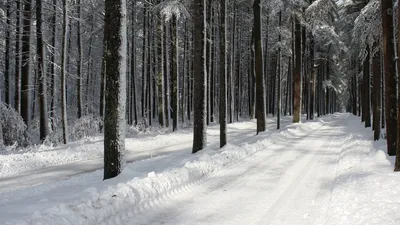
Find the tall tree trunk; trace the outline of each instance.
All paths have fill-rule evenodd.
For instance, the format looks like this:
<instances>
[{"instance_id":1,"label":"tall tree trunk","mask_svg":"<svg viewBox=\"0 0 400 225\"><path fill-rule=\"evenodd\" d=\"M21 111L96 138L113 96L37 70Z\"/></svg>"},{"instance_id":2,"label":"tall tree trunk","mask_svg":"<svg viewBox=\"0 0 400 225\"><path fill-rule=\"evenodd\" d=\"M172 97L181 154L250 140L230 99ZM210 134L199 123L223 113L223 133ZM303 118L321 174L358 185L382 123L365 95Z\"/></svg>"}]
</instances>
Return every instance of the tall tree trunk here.
<instances>
[{"instance_id":1,"label":"tall tree trunk","mask_svg":"<svg viewBox=\"0 0 400 225\"><path fill-rule=\"evenodd\" d=\"M280 46L282 45L282 33L281 35L282 29L282 11L280 11L279 14L279 39L278 37L279 43L278 54L277 73L277 129L280 129L281 117L281 101L282 103L281 94L281 75L282 67L281 63L282 61L282 57L281 53L282 51Z\"/></svg>"},{"instance_id":2,"label":"tall tree trunk","mask_svg":"<svg viewBox=\"0 0 400 225\"><path fill-rule=\"evenodd\" d=\"M229 69L230 67L229 76L229 84L230 82L229 91L230 91L229 98L229 123L233 123L234 113L234 108L235 102L234 104L235 92L235 82L233 70L235 67L235 47L236 26L237 19L236 18L236 13L237 15L236 8L236 3L232 2L233 13L233 17L232 20L233 26L231 32L230 53L230 64Z\"/></svg>"},{"instance_id":3,"label":"tall tree trunk","mask_svg":"<svg viewBox=\"0 0 400 225\"><path fill-rule=\"evenodd\" d=\"M211 84L210 86L211 81L210 70L211 72L212 62L211 52L212 44L212 0L207 0L207 7L206 5L207 11L207 15L206 20L207 24L206 26L208 31L207 33L206 54L206 61L207 81L207 125L211 124L210 123L211 117L210 111L211 113Z\"/></svg>"},{"instance_id":4,"label":"tall tree trunk","mask_svg":"<svg viewBox=\"0 0 400 225\"><path fill-rule=\"evenodd\" d=\"M265 96L264 92L265 84L263 72L264 72L263 67L263 62L262 39L262 26L261 22L262 18L261 13L261 4L260 0L255 0L253 5L254 15L254 28L255 34L254 32L255 44L255 62L256 84L256 106L257 128L257 134L266 130L266 122L265 101Z\"/></svg>"},{"instance_id":5,"label":"tall tree trunk","mask_svg":"<svg viewBox=\"0 0 400 225\"><path fill-rule=\"evenodd\" d=\"M397 97L397 116L395 117L397 124L397 129L394 128L392 129L397 131L397 132L395 136L396 140L396 154L395 171L400 171L400 130L399 132L400 126L400 96ZM396 72L393 68L393 73L390 73L397 83L397 91L399 91L400 89L400 81L395 79L396 77ZM398 35L400 34L400 23L399 18L400 20L400 14L398 9L397 17L397 21ZM400 41L400 36L398 36L397 41L397 57L399 57L400 49L400 45L399 47ZM393 89L387 87L387 90L393 90L393 95L396 96L396 86L393 86ZM397 70L400 74L400 64L398 60L397 61ZM384 48L388 48L385 45L388 42L385 42L385 33L384 35ZM394 59L391 64L392 67L394 67ZM394 108L396 107L396 103L392 102ZM384 10L384 7L382 2L382 10ZM392 46L395 44L391 44L388 46ZM389 123L387 123L387 127L389 127ZM389 13L387 10L387 14Z\"/></svg>"},{"instance_id":6,"label":"tall tree trunk","mask_svg":"<svg viewBox=\"0 0 400 225\"><path fill-rule=\"evenodd\" d=\"M159 65L158 73L159 71L158 80L158 92L159 90L158 99L158 105L159 121L160 125L164 127L166 123L165 96L165 90L164 69L164 27L162 19L159 19L158 29L159 35L158 41L159 43L158 49L159 59Z\"/></svg>"},{"instance_id":7,"label":"tall tree trunk","mask_svg":"<svg viewBox=\"0 0 400 225\"><path fill-rule=\"evenodd\" d=\"M221 0L220 3L220 97L219 112L220 134L220 146L221 148L225 146L227 142L227 136L226 132L227 124L227 48L226 44L227 38L227 14L226 16L227 10L227 5L226 0Z\"/></svg>"},{"instance_id":8,"label":"tall tree trunk","mask_svg":"<svg viewBox=\"0 0 400 225\"><path fill-rule=\"evenodd\" d=\"M206 89L207 91L206 79L207 76L206 71L206 20L205 22L206 17L205 0L196 0L193 2L194 10L193 8L194 16L193 14L194 24L194 63L193 67L194 85L194 137L192 153L202 150L207 144L207 137L206 114L207 112L205 100L206 100Z\"/></svg>"},{"instance_id":9,"label":"tall tree trunk","mask_svg":"<svg viewBox=\"0 0 400 225\"><path fill-rule=\"evenodd\" d=\"M19 113L21 112L20 107L21 107L20 103L21 97L21 4L20 0L16 0L16 30L16 34L15 55L15 89L14 102L14 106L15 110Z\"/></svg>"},{"instance_id":10,"label":"tall tree trunk","mask_svg":"<svg viewBox=\"0 0 400 225\"><path fill-rule=\"evenodd\" d=\"M364 101L365 99L363 106L364 104L365 122L365 127L371 127L371 116L370 111L371 107L370 94L370 50L368 46L367 47L367 56L364 62Z\"/></svg>"},{"instance_id":11,"label":"tall tree trunk","mask_svg":"<svg viewBox=\"0 0 400 225\"><path fill-rule=\"evenodd\" d=\"M23 18L22 41L22 58L21 81L21 115L25 123L28 127L30 123L30 74L31 73L30 68L31 61L30 50L30 40L31 28L32 0L25 0L23 6L24 4L23 11Z\"/></svg>"},{"instance_id":12,"label":"tall tree trunk","mask_svg":"<svg viewBox=\"0 0 400 225\"><path fill-rule=\"evenodd\" d=\"M210 92L210 122L214 122L215 120L215 112L214 114L215 108L215 73L217 69L216 65L217 61L216 48L217 48L216 43L215 45L217 39L215 38L217 37L216 32L216 26L211 26L212 35L211 36L211 40L212 44L211 47L210 64L210 74L209 72L210 82L209 86ZM212 13L212 24L217 22L216 21L216 17L217 13L214 11L217 9L211 7Z\"/></svg>"},{"instance_id":13,"label":"tall tree trunk","mask_svg":"<svg viewBox=\"0 0 400 225\"><path fill-rule=\"evenodd\" d=\"M42 13L42 0L36 0L36 21L37 51L37 65L39 81L39 88L40 122L40 140L43 141L45 140L49 133L48 123L47 92L47 81L45 71L46 73L45 64L45 59L46 57L43 44Z\"/></svg>"},{"instance_id":14,"label":"tall tree trunk","mask_svg":"<svg viewBox=\"0 0 400 225\"><path fill-rule=\"evenodd\" d=\"M185 116L187 104L187 94L188 92L186 91L187 85L188 75L188 67L187 69L188 61L188 54L187 54L189 42L188 31L188 26L186 20L184 25L185 29L184 42L184 47L183 66L183 72L182 91L182 99L181 103L182 105L181 114L181 118L183 125L185 122Z\"/></svg>"},{"instance_id":15,"label":"tall tree trunk","mask_svg":"<svg viewBox=\"0 0 400 225\"><path fill-rule=\"evenodd\" d=\"M254 31L254 26L253 24L250 45L251 54L249 54L249 65L248 84L248 96L249 102L248 100L249 106L249 113L250 119L254 119L256 117L255 108L255 91L256 93L255 86L255 61L254 63L255 55L254 35L255 29Z\"/></svg>"},{"instance_id":16,"label":"tall tree trunk","mask_svg":"<svg viewBox=\"0 0 400 225\"><path fill-rule=\"evenodd\" d=\"M57 66L56 61L56 52L54 49L51 55L51 66L50 71L51 81L50 85L51 93L50 99L51 97L50 106L50 114L52 129L54 132L56 125L56 118L55 120L56 114L56 87L55 83L56 79L56 70ZM56 43L57 37L57 0L53 0L53 6L52 25L51 23L52 29L52 48L57 49Z\"/></svg>"},{"instance_id":17,"label":"tall tree trunk","mask_svg":"<svg viewBox=\"0 0 400 225\"><path fill-rule=\"evenodd\" d=\"M11 0L7 0L6 3L6 16L5 43L5 59L4 82L4 86L5 94L4 96L5 100L5 104L10 105L11 105L11 101L10 82L10 58L11 32Z\"/></svg>"},{"instance_id":18,"label":"tall tree trunk","mask_svg":"<svg viewBox=\"0 0 400 225\"><path fill-rule=\"evenodd\" d=\"M172 99L173 121L173 131L174 131L178 130L179 110L179 77L178 75L179 71L178 58L179 60L178 41L178 21L176 15L174 15L173 14L171 23L172 27L171 29L172 49L172 78L171 76L172 84Z\"/></svg>"},{"instance_id":19,"label":"tall tree trunk","mask_svg":"<svg viewBox=\"0 0 400 225\"><path fill-rule=\"evenodd\" d=\"M170 38L169 40L170 30L170 26L166 25L164 28L165 32L164 45L165 49L164 54L164 76L165 88L166 96L165 101L166 119L165 123L167 128L171 125L170 120L171 122L171 112L170 107L171 103L170 86L170 68L169 63L168 65L170 59L169 48Z\"/></svg>"},{"instance_id":20,"label":"tall tree trunk","mask_svg":"<svg viewBox=\"0 0 400 225\"><path fill-rule=\"evenodd\" d=\"M147 20L148 20L147 6L145 3L144 8L143 16L144 14L143 21L143 36L142 40L143 44L142 59L142 75L141 79L142 79L141 108L141 115L143 119L147 116L146 113L146 88L147 90L146 83L146 74L147 62L147 51L148 51L147 47L148 43L147 42L148 24Z\"/></svg>"},{"instance_id":21,"label":"tall tree trunk","mask_svg":"<svg viewBox=\"0 0 400 225\"><path fill-rule=\"evenodd\" d=\"M372 98L373 104L373 123L374 137L374 141L376 141L380 139L380 135L381 129L380 125L381 113L381 69L380 50L374 54L373 55L372 67L373 79L373 93Z\"/></svg>"},{"instance_id":22,"label":"tall tree trunk","mask_svg":"<svg viewBox=\"0 0 400 225\"><path fill-rule=\"evenodd\" d=\"M285 100L285 104L284 115L287 116L290 111L289 107L291 95L290 96L291 80L291 73L292 67L291 63L292 61L291 57L289 57L288 62L288 67L287 80L286 85Z\"/></svg>"},{"instance_id":23,"label":"tall tree trunk","mask_svg":"<svg viewBox=\"0 0 400 225\"><path fill-rule=\"evenodd\" d=\"M82 18L81 13L81 0L77 0L77 11L78 15L77 26L77 39L78 49L77 70L77 78L78 76L77 85L77 117L81 119L83 112L83 101L82 97L83 75L83 64L82 51L81 22Z\"/></svg>"},{"instance_id":24,"label":"tall tree trunk","mask_svg":"<svg viewBox=\"0 0 400 225\"><path fill-rule=\"evenodd\" d=\"M400 151L397 147L397 136L398 132L397 121L397 108L396 104L397 100L396 94L397 84L395 63L395 50L393 40L394 40L393 21L393 2L388 0L381 0L382 8L382 16L383 38L384 63L385 83L385 100L386 122L387 146L387 151L390 156L396 155L396 150ZM399 151L397 163L395 167L396 169L400 169L400 153Z\"/></svg>"},{"instance_id":25,"label":"tall tree trunk","mask_svg":"<svg viewBox=\"0 0 400 225\"><path fill-rule=\"evenodd\" d=\"M126 79L127 43L126 24L126 0L118 0L114 1L106 1L105 8L105 41L110 54L106 54L105 60L107 65L106 76L106 101L104 125L104 180L115 177L120 173L122 169L123 153L125 149L125 127Z\"/></svg>"},{"instance_id":26,"label":"tall tree trunk","mask_svg":"<svg viewBox=\"0 0 400 225\"><path fill-rule=\"evenodd\" d=\"M301 120L301 106L302 84L302 79L301 75L302 63L302 59L301 48L302 50L301 25L300 21L296 16L295 21L295 57L294 78L294 102L293 106L294 110L293 115L293 123L299 123Z\"/></svg>"},{"instance_id":27,"label":"tall tree trunk","mask_svg":"<svg viewBox=\"0 0 400 225\"><path fill-rule=\"evenodd\" d=\"M269 74L268 73L269 62L268 61L269 43L269 26L270 18L269 13L267 8L265 12L266 14L266 19L267 19L265 27L266 27L266 33L265 31L266 37L265 36L264 56L264 81L268 83ZM269 100L270 97L269 92L271 88L267 87L269 86L267 84L265 90L266 99L265 103L266 105L266 113L268 114L270 109Z\"/></svg>"},{"instance_id":28,"label":"tall tree trunk","mask_svg":"<svg viewBox=\"0 0 400 225\"><path fill-rule=\"evenodd\" d=\"M132 94L132 99L133 101L131 106L133 111L134 117L134 125L137 126L138 122L137 101L137 93L136 78L137 74L136 67L136 0L133 1L132 12L132 21L131 30L132 28L131 37L131 74Z\"/></svg>"},{"instance_id":29,"label":"tall tree trunk","mask_svg":"<svg viewBox=\"0 0 400 225\"><path fill-rule=\"evenodd\" d=\"M68 13L68 5L67 0L63 0L63 32L62 49L61 70L61 96L62 112L62 116L63 138L63 143L66 144L68 143L68 133L67 112L67 106L66 85L66 73L67 47L68 31L69 33L68 26L69 28L68 23L69 21L67 13Z\"/></svg>"}]
</instances>

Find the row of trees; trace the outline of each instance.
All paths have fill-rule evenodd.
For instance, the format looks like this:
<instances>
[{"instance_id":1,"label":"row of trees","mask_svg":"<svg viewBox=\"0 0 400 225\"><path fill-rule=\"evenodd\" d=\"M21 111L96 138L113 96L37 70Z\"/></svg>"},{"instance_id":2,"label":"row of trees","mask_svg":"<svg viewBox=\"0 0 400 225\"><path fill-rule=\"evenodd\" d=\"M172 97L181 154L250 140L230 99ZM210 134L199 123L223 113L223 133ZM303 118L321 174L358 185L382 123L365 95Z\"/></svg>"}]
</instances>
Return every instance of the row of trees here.
<instances>
[{"instance_id":1,"label":"row of trees","mask_svg":"<svg viewBox=\"0 0 400 225\"><path fill-rule=\"evenodd\" d=\"M88 115L104 118L105 150L105 178L116 176L120 170L120 154L123 148L125 117L127 124L144 127L149 126L170 127L174 132L184 123L193 123L194 131L193 153L205 148L207 124L219 122L221 126L221 148L227 143L226 124L245 118L257 118L257 133L265 131L267 113L277 117L277 129L282 115L293 115L293 122L300 122L302 112L306 113L308 119L342 110L346 104L349 91L347 65L342 58L347 55L349 43L344 42L340 26L340 7L332 0L303 1L281 0L268 1L212 0L135 0L127 2L121 1L77 0L34 0L9 0L1 2L0 9L4 14L0 32L3 66L0 71L4 76L2 83L2 101L21 115L27 128L39 123L38 136L41 141L61 130L63 143L68 143L69 124Z\"/></svg>"}]
</instances>

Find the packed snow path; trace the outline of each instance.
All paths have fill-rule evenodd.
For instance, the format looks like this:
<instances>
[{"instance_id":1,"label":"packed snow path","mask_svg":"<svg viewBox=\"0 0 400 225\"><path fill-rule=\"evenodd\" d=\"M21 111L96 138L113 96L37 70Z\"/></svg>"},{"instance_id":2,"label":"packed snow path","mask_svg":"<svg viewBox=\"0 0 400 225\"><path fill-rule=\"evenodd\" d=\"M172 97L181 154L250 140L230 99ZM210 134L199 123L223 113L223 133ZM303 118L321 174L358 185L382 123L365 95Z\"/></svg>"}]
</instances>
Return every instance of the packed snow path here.
<instances>
[{"instance_id":1,"label":"packed snow path","mask_svg":"<svg viewBox=\"0 0 400 225\"><path fill-rule=\"evenodd\" d=\"M257 224L261 225L270 224L323 224L326 216L331 196L332 186L334 181L344 133L339 127L331 126L324 126L299 139L295 137L269 147L268 151L261 151L237 164L230 166L202 184L169 198L165 203L155 204L155 208L134 218L126 224L168 224L172 225L181 224Z\"/></svg>"}]
</instances>

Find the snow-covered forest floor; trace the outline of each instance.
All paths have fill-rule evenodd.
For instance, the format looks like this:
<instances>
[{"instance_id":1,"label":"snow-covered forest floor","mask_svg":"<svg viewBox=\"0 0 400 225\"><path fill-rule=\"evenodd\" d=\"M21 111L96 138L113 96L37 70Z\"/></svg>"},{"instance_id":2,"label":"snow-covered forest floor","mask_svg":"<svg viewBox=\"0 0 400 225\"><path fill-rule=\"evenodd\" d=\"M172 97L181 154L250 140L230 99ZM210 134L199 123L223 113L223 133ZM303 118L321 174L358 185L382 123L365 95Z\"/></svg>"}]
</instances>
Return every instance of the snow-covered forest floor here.
<instances>
[{"instance_id":1,"label":"snow-covered forest floor","mask_svg":"<svg viewBox=\"0 0 400 225\"><path fill-rule=\"evenodd\" d=\"M190 129L182 130L176 133L159 134L148 134L126 140L127 152L125 156L127 163L122 174L116 178L102 181L102 159L103 145L101 137L95 137L61 147L40 147L16 153L2 152L0 156L0 224L75 224L171 224L327 224L331 225L344 224L354 225L375 224L400 224L400 190L400 173L393 173L394 158L386 155L386 141L373 142L371 129L364 128L357 117L347 114L335 114L310 122L291 124L291 118L285 116L282 130L276 131L275 119L269 117L267 132L255 136L255 121L235 123L228 126L228 146L219 150L219 127L215 125L208 129L208 147L196 155L191 155L192 133Z\"/></svg>"}]
</instances>

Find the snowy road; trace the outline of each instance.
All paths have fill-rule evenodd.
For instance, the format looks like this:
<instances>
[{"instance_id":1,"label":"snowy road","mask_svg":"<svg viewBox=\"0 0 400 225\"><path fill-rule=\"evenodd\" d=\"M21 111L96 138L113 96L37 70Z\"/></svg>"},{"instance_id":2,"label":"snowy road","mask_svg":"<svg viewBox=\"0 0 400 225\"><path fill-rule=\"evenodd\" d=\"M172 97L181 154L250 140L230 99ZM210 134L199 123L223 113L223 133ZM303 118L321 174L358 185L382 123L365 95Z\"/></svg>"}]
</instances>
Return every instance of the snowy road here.
<instances>
[{"instance_id":1,"label":"snowy road","mask_svg":"<svg viewBox=\"0 0 400 225\"><path fill-rule=\"evenodd\" d=\"M243 161L224 170L202 184L169 197L167 201L163 201L153 204L154 209L150 210L131 220L126 224L235 224L239 225L246 224L322 224L328 209L337 163L341 149L340 144L344 134L340 129L330 126L325 126L301 138L294 137L281 143L270 146L268 151L261 151Z\"/></svg>"},{"instance_id":2,"label":"snowy road","mask_svg":"<svg viewBox=\"0 0 400 225\"><path fill-rule=\"evenodd\" d=\"M304 123L292 124L289 117L285 117L281 131L275 130L276 120L269 118L267 131L255 136L255 121L232 124L228 126L229 145L222 149L218 148L219 130L216 125L208 130L208 147L197 154L191 154L191 132L180 131L176 133L151 136L127 140L127 148L137 151L128 152L127 160L136 162L127 164L123 172L116 178L102 181L101 158L62 164L22 173L16 172L12 177L0 177L0 224L11 225L158 225L235 224L276 225L400 225L400 217L397 212L400 208L400 173L393 173L394 157L386 156L386 141L373 142L370 128L364 128L357 117L347 114L335 114ZM82 151L98 151L102 143L98 141L82 144ZM71 151L79 156L79 145L58 150L62 157ZM47 150L36 154L47 156ZM4 155L5 159L20 156Z\"/></svg>"}]
</instances>

